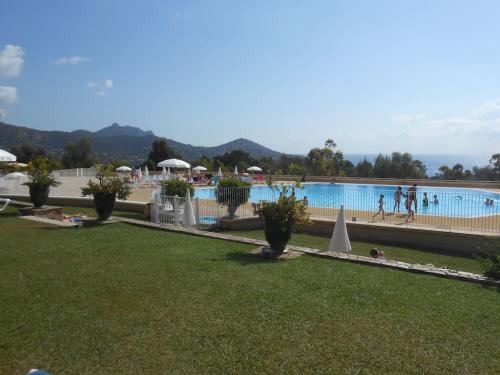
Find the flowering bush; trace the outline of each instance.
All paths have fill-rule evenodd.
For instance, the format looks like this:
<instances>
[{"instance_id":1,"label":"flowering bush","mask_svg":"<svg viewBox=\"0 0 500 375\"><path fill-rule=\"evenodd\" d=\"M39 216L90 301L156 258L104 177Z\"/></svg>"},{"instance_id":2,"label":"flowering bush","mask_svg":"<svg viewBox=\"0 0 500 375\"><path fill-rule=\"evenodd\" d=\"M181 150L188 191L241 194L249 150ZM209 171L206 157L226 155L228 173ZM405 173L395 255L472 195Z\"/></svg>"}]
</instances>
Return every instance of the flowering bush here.
<instances>
[{"instance_id":1,"label":"flowering bush","mask_svg":"<svg viewBox=\"0 0 500 375\"><path fill-rule=\"evenodd\" d=\"M304 202L295 198L295 188L301 188L301 184L297 182L295 186L291 188L285 185L277 186L270 186L279 196L276 202L268 201L262 201L256 211L257 214L267 222L271 222L280 227L284 231L289 225L293 229L297 228L297 226L311 224L310 216L307 212L307 208Z\"/></svg>"},{"instance_id":2,"label":"flowering bush","mask_svg":"<svg viewBox=\"0 0 500 375\"><path fill-rule=\"evenodd\" d=\"M104 194L111 195L116 194L116 197L121 200L126 200L131 192L129 184L129 177L121 177L112 172L112 167L108 166L101 166L96 177L98 181L96 182L90 180L85 187L81 188L82 196L86 196L99 194Z\"/></svg>"},{"instance_id":3,"label":"flowering bush","mask_svg":"<svg viewBox=\"0 0 500 375\"><path fill-rule=\"evenodd\" d=\"M27 169L29 176L30 181L23 183L23 185L30 186L36 186L34 185L43 186L55 187L61 184L57 181L56 181L55 177L51 175L48 165L48 159L44 157L38 157L29 163Z\"/></svg>"}]
</instances>

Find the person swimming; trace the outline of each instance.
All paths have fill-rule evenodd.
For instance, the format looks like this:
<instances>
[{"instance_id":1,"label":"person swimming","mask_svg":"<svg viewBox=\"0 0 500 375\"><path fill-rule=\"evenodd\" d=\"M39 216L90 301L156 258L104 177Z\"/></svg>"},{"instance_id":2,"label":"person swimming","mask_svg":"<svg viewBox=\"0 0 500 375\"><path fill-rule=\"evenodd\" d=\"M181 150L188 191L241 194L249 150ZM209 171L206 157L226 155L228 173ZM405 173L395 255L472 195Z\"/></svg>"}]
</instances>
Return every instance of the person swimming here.
<instances>
[{"instance_id":1,"label":"person swimming","mask_svg":"<svg viewBox=\"0 0 500 375\"><path fill-rule=\"evenodd\" d=\"M435 204L439 204L438 196L435 194L433 197L433 202L431 203Z\"/></svg>"}]
</instances>

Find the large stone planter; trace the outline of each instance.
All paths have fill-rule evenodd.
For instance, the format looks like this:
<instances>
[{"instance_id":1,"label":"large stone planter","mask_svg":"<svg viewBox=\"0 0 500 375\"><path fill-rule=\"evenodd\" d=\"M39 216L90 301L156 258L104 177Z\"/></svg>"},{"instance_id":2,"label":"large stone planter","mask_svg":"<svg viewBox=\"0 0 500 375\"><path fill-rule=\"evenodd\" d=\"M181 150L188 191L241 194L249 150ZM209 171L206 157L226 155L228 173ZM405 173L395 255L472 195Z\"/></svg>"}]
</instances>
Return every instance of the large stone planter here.
<instances>
[{"instance_id":1,"label":"large stone planter","mask_svg":"<svg viewBox=\"0 0 500 375\"><path fill-rule=\"evenodd\" d=\"M40 208L46 205L48 201L50 187L47 185L35 184L31 184L33 185L29 185L29 190L30 198L33 204L36 208Z\"/></svg>"},{"instance_id":2,"label":"large stone planter","mask_svg":"<svg viewBox=\"0 0 500 375\"><path fill-rule=\"evenodd\" d=\"M112 214L114 210L116 201L116 193L94 193L93 196L96 211L98 215L98 221L104 221L108 219Z\"/></svg>"},{"instance_id":3,"label":"large stone planter","mask_svg":"<svg viewBox=\"0 0 500 375\"><path fill-rule=\"evenodd\" d=\"M290 239L292 232L292 225L288 224L284 226L280 223L265 219L265 235L266 239L270 246L273 252L277 255L281 254L285 249Z\"/></svg>"}]
</instances>

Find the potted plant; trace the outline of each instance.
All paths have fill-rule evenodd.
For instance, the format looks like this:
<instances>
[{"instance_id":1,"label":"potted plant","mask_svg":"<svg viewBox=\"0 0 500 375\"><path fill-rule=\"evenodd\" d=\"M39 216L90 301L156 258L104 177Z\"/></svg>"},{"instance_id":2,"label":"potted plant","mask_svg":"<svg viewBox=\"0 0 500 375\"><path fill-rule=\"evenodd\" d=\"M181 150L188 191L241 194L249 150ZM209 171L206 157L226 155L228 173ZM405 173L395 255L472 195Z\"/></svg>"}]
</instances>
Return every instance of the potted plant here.
<instances>
[{"instance_id":1,"label":"potted plant","mask_svg":"<svg viewBox=\"0 0 500 375\"><path fill-rule=\"evenodd\" d=\"M228 215L231 220L235 217L235 213L239 206L247 202L250 195L250 191L251 183L245 182L233 177L231 177L220 180L215 191L216 197L217 202L228 207Z\"/></svg>"},{"instance_id":2,"label":"potted plant","mask_svg":"<svg viewBox=\"0 0 500 375\"><path fill-rule=\"evenodd\" d=\"M110 217L114 209L117 198L121 200L126 200L131 193L129 183L128 177L121 177L113 173L112 168L113 167L107 166L100 168L96 177L98 181L96 182L89 180L88 184L80 190L82 191L82 196L93 196L95 208L98 215L98 221L105 221Z\"/></svg>"},{"instance_id":3,"label":"potted plant","mask_svg":"<svg viewBox=\"0 0 500 375\"><path fill-rule=\"evenodd\" d=\"M295 188L301 188L300 184L298 181L294 187L290 188L284 184L280 187L269 185L275 192L279 193L279 198L275 201L262 201L257 210L257 214L264 220L265 226L265 236L271 250L265 254L274 257L278 256L283 253L294 229L301 225L310 224L310 220L306 205L303 201L296 199L295 192Z\"/></svg>"},{"instance_id":4,"label":"potted plant","mask_svg":"<svg viewBox=\"0 0 500 375\"><path fill-rule=\"evenodd\" d=\"M47 204L49 195L50 187L57 187L60 183L50 173L48 165L48 159L44 157L38 157L28 164L29 181L22 184L29 187L30 198L36 209L44 206Z\"/></svg>"}]
</instances>

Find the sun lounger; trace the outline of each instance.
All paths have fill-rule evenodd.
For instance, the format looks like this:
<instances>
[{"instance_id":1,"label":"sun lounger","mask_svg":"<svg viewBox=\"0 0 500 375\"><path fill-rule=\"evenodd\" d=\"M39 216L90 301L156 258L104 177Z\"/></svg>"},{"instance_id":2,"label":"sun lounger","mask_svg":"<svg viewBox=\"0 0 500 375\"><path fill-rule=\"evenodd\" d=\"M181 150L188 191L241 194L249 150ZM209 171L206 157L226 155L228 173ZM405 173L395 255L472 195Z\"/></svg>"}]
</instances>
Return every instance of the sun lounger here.
<instances>
[{"instance_id":1,"label":"sun lounger","mask_svg":"<svg viewBox=\"0 0 500 375\"><path fill-rule=\"evenodd\" d=\"M2 204L4 205L0 208L0 212L3 211L4 211L11 201L12 200L8 199L0 198L0 204L4 203Z\"/></svg>"}]
</instances>

